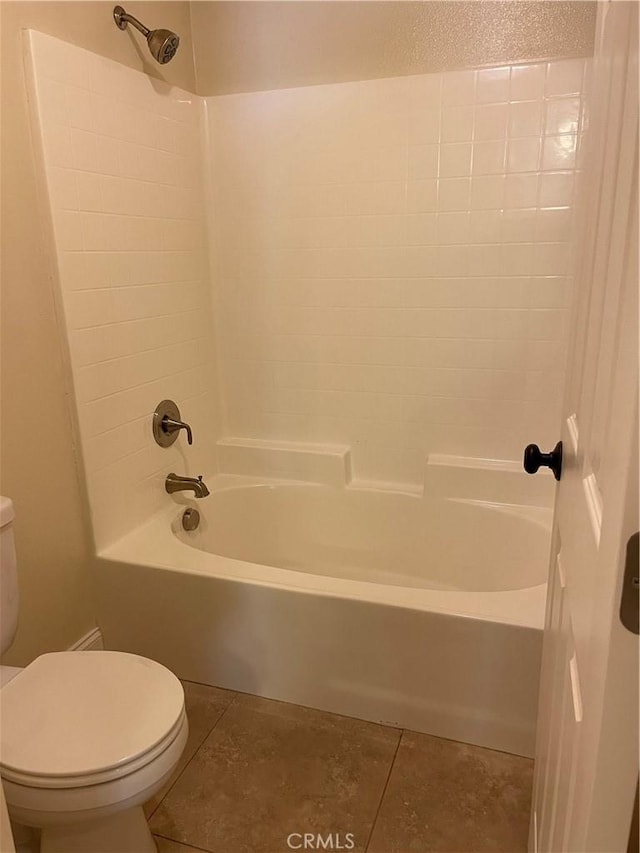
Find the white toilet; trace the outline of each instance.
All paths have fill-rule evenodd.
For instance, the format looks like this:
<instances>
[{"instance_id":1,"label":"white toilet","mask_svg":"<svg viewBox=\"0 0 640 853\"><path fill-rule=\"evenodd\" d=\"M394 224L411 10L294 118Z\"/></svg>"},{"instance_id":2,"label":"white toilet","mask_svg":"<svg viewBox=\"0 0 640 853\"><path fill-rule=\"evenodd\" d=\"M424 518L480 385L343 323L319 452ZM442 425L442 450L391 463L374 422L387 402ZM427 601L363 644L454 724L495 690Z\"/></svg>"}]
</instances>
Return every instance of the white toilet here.
<instances>
[{"instance_id":1,"label":"white toilet","mask_svg":"<svg viewBox=\"0 0 640 853\"><path fill-rule=\"evenodd\" d=\"M75 651L44 654L24 668L0 667L0 773L10 816L16 823L40 829L40 853L152 853L156 848L141 806L161 787L174 769L185 747L188 731L182 684L171 672L158 663L136 655L104 651ZM12 527L14 515L12 501L0 496L0 652L4 652L14 639L17 623L18 599L16 560Z\"/></svg>"}]
</instances>

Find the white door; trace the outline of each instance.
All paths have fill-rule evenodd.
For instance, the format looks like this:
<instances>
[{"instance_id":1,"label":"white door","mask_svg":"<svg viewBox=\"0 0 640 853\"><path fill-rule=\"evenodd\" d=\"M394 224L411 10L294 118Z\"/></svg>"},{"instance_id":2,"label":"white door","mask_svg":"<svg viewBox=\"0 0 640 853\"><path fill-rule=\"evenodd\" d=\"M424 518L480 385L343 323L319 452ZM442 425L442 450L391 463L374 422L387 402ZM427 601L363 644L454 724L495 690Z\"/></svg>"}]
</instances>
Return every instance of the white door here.
<instances>
[{"instance_id":1,"label":"white door","mask_svg":"<svg viewBox=\"0 0 640 853\"><path fill-rule=\"evenodd\" d=\"M530 849L542 853L573 851L580 853L622 853L626 851L638 773L638 638L620 623L619 608L627 540L638 528L638 384L638 221L637 217L638 149L638 10L636 2L599 3L596 51L590 88L591 118L584 175L583 221L578 236L580 253L562 431L564 457L556 504L543 656Z\"/></svg>"}]
</instances>

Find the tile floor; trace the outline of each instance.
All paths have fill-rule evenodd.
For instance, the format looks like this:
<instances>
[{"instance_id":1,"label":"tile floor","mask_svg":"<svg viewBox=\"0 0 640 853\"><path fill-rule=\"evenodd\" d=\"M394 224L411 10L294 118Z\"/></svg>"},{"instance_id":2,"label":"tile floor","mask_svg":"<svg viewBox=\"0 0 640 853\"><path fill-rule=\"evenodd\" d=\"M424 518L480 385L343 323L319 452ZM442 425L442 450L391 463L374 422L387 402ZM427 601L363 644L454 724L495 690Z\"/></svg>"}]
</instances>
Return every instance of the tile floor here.
<instances>
[{"instance_id":1,"label":"tile floor","mask_svg":"<svg viewBox=\"0 0 640 853\"><path fill-rule=\"evenodd\" d=\"M532 760L451 741L193 683L184 682L190 727L189 741L173 779L145 808L160 853L284 853L303 848L303 833L321 834L326 849L350 849L357 853L469 853L526 851L533 765Z\"/></svg>"}]
</instances>

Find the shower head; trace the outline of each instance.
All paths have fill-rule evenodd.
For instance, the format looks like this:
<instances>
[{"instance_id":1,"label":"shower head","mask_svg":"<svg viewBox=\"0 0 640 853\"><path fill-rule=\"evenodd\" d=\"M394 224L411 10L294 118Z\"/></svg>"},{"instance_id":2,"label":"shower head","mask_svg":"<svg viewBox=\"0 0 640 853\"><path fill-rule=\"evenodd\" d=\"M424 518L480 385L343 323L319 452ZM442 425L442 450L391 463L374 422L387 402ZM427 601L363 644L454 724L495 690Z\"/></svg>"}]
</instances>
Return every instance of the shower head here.
<instances>
[{"instance_id":1,"label":"shower head","mask_svg":"<svg viewBox=\"0 0 640 853\"><path fill-rule=\"evenodd\" d=\"M179 37L171 31L164 29L156 29L151 32L147 39L149 49L153 57L161 64L167 63L174 57L179 45Z\"/></svg>"},{"instance_id":2,"label":"shower head","mask_svg":"<svg viewBox=\"0 0 640 853\"><path fill-rule=\"evenodd\" d=\"M123 7L116 5L113 10L113 16L116 24L121 30L125 30L130 23L143 34L147 41L151 54L158 63L165 64L171 60L177 51L180 39L176 33L166 29L150 30L134 17L126 12Z\"/></svg>"}]
</instances>

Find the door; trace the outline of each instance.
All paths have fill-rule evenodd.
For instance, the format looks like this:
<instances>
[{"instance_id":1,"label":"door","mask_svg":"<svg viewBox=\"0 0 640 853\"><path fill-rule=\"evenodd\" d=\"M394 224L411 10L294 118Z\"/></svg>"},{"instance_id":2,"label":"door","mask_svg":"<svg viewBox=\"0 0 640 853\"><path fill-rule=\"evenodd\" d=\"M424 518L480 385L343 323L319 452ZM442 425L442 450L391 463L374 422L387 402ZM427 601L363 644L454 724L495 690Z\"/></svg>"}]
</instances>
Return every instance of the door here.
<instances>
[{"instance_id":1,"label":"door","mask_svg":"<svg viewBox=\"0 0 640 853\"><path fill-rule=\"evenodd\" d=\"M582 256L578 271L561 439L564 451L563 468L556 500L542 668L530 849L542 853L561 851L609 853L626 852L638 774L638 638L622 625L618 616L627 539L638 529L637 477L638 261L637 163L638 155L638 10L636 2L599 3L596 50L590 88L591 116L583 182L584 196L577 209L585 211L577 242Z\"/></svg>"}]
</instances>

